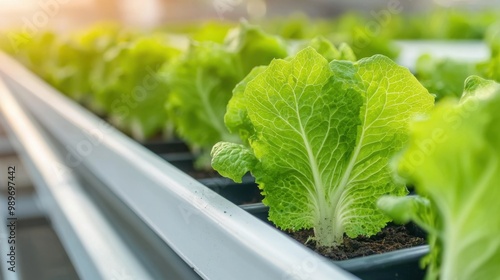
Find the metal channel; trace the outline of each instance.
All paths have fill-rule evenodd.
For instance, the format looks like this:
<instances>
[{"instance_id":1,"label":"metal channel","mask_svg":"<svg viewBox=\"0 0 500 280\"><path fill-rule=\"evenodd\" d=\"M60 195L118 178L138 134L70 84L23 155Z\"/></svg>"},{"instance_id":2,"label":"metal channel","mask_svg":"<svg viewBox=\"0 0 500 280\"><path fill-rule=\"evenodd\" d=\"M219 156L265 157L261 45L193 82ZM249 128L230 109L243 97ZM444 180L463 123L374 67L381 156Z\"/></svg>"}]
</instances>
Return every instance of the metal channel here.
<instances>
[{"instance_id":1,"label":"metal channel","mask_svg":"<svg viewBox=\"0 0 500 280\"><path fill-rule=\"evenodd\" d=\"M254 217L147 150L55 90L9 57L0 54L0 69L10 89L14 91L17 97L52 136L71 152L66 156L66 160L57 162L58 166L66 170L72 170L84 167L91 173L154 232L203 278L220 280L231 279L357 279L307 248Z\"/></svg>"},{"instance_id":2,"label":"metal channel","mask_svg":"<svg viewBox=\"0 0 500 280\"><path fill-rule=\"evenodd\" d=\"M117 233L102 216L98 207L89 197L84 188L71 172L64 173L58 172L54 168L54 163L63 162L63 155L56 152L58 148L48 138L32 116L28 115L18 103L11 92L0 79L0 109L5 121L5 126L10 133L11 139L30 173L37 190L38 196L44 210L50 219L81 279L120 279L118 275L129 275L135 279L153 279L148 272L142 267L134 254L121 239L117 238Z\"/></svg>"}]
</instances>

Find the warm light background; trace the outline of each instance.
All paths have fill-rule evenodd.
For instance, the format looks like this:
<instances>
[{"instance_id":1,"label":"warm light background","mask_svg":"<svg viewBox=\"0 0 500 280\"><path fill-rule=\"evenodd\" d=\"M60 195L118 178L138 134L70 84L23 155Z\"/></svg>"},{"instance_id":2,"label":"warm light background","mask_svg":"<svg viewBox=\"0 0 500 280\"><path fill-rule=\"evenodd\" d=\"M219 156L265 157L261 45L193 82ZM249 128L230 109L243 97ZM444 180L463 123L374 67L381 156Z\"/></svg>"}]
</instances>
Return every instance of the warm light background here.
<instances>
[{"instance_id":1,"label":"warm light background","mask_svg":"<svg viewBox=\"0 0 500 280\"><path fill-rule=\"evenodd\" d=\"M425 9L436 6L466 6L473 9L483 8L487 6L499 7L500 0L0 0L0 29L23 27L42 29L49 28L64 31L83 27L97 21L108 20L117 20L129 25L146 28L156 26L162 23L191 20L195 19L200 20L209 18L222 19L230 19L249 18L278 15L287 15L291 13L301 12L314 16L332 16L343 12L348 9L375 10L385 6L391 1L398 1L410 3L408 12ZM224 10L222 16L220 10Z\"/></svg>"},{"instance_id":2,"label":"warm light background","mask_svg":"<svg viewBox=\"0 0 500 280\"><path fill-rule=\"evenodd\" d=\"M28 20L46 26L62 30L87 24L95 21L109 19L122 21L129 24L147 27L157 25L163 22L183 20L213 18L221 18L217 10L225 9L223 19L237 19L241 17L257 17L271 14L284 14L299 11L314 15L326 16L340 12L347 1L353 6L368 8L374 5L387 2L382 0L356 1L343 0L339 1L317 0L313 1L299 0L266 1L262 0L0 0L0 28L23 26ZM42 13L48 14L49 19L46 24ZM412 1L417 3L426 1Z\"/></svg>"}]
</instances>

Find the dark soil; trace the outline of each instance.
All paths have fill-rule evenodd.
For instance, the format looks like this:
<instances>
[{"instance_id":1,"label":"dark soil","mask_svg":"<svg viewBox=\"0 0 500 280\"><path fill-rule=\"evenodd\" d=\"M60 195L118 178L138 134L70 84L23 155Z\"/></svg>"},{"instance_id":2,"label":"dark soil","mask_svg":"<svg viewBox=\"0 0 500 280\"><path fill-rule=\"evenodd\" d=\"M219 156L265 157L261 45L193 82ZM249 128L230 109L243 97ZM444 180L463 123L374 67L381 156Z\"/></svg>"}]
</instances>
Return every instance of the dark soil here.
<instances>
[{"instance_id":1,"label":"dark soil","mask_svg":"<svg viewBox=\"0 0 500 280\"><path fill-rule=\"evenodd\" d=\"M287 232L287 234L311 249L324 256L333 260L345 260L357 257L383 253L405 248L408 248L426 244L425 239L421 231L411 225L405 226L390 224L376 235L369 237L360 236L352 239L345 236L343 244L335 248L317 246L315 241L309 239L313 234L313 230L303 230L296 232Z\"/></svg>"}]
</instances>

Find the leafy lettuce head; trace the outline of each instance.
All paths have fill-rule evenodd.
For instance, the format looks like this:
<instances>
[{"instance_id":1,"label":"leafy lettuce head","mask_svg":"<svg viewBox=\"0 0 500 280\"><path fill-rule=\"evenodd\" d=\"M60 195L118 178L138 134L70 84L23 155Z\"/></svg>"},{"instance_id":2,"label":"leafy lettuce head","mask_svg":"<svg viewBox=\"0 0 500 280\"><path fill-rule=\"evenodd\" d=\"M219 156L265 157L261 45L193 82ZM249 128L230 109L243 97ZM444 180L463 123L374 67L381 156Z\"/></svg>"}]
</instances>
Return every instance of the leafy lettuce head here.
<instances>
[{"instance_id":1,"label":"leafy lettuce head","mask_svg":"<svg viewBox=\"0 0 500 280\"><path fill-rule=\"evenodd\" d=\"M428 231L432 251L430 257L426 259L430 264L428 271L428 279L496 279L500 273L500 219L494 217L494 213L500 213L500 204L497 200L500 196L500 105L500 84L473 76L466 80L465 91L460 100L445 100L435 108L427 119L412 124L410 141L403 152L397 159L397 171L401 177L414 184L417 192L425 198L406 199L387 197L382 198L378 204L386 213L403 222L412 220Z\"/></svg>"},{"instance_id":2,"label":"leafy lettuce head","mask_svg":"<svg viewBox=\"0 0 500 280\"><path fill-rule=\"evenodd\" d=\"M407 69L397 65L386 57L378 55L355 62L336 60L329 62L311 46L284 60L275 60L267 67L256 68L236 87L225 117L225 122L230 131L238 133L248 145L223 142L216 144L212 151L212 166L223 175L239 181L246 172L251 171L265 196L264 203L270 206L269 219L282 228L294 230L305 228L314 228L315 238L320 245L335 246L342 242L344 233L351 237L376 234L390 220L375 207L376 199L384 194L404 195L407 191L404 185L393 181L388 165L390 157L406 144L409 119L426 112L433 106L433 98L420 84Z\"/></svg>"}]
</instances>

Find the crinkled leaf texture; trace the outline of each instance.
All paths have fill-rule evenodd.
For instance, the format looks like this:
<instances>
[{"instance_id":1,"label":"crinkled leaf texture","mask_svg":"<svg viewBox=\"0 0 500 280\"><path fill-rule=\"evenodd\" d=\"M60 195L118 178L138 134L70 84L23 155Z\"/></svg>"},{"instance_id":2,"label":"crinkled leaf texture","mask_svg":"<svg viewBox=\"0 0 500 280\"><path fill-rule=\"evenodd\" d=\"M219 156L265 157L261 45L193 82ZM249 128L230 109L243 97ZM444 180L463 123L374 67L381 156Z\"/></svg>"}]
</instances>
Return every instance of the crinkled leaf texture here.
<instances>
[{"instance_id":1,"label":"crinkled leaf texture","mask_svg":"<svg viewBox=\"0 0 500 280\"><path fill-rule=\"evenodd\" d=\"M169 117L173 122L179 135L188 141L191 145L206 146L211 146L220 139L227 139L231 136L224 127L222 120L225 112L226 105L230 98L231 89L239 80L241 75L237 65L237 58L234 54L227 51L222 45L212 42L192 43L190 48L181 59L167 66L165 72L170 90L166 104Z\"/></svg>"},{"instance_id":2,"label":"crinkled leaf texture","mask_svg":"<svg viewBox=\"0 0 500 280\"><path fill-rule=\"evenodd\" d=\"M304 228L314 228L316 238L320 245L335 246L341 242L345 231L350 237L375 234L388 222L388 218L375 207L376 200L383 194L405 195L407 191L404 185L394 183L388 166L389 158L405 144L407 139L407 122L417 114L426 113L433 105L433 98L405 68L399 66L384 56L376 56L356 62L334 60L330 63L314 49L310 47L301 51L291 59L273 61L269 66L255 69L235 90L226 115L226 124L231 131L238 132L247 143L248 147L221 142L214 147L212 164L215 169L234 180L241 180L241 176L248 171L252 172L265 196L264 203L270 206L269 219L283 229L298 230Z\"/></svg>"},{"instance_id":3,"label":"crinkled leaf texture","mask_svg":"<svg viewBox=\"0 0 500 280\"><path fill-rule=\"evenodd\" d=\"M279 37L264 33L261 29L243 22L239 27L229 32L224 44L212 42L193 42L187 52L178 60L167 67L169 92L166 104L168 115L175 125L178 134L192 146L201 148L201 159L205 159L204 152L208 155L213 145L219 141L239 142L238 133L231 133L225 128L224 117L228 103L232 96L233 89L242 80L256 67L269 64L273 58L283 58L289 55L290 49L287 42ZM298 47L303 50L309 43L323 54L337 58L344 57L353 58L352 52L345 44L338 50L328 41L323 38L318 38L310 42L306 42ZM207 168L203 162L199 160L196 165Z\"/></svg>"},{"instance_id":4,"label":"crinkled leaf texture","mask_svg":"<svg viewBox=\"0 0 500 280\"><path fill-rule=\"evenodd\" d=\"M96 102L110 114L112 122L122 129L132 133L135 138L141 140L151 137L161 131L167 126L168 122L164 106L166 99L165 93L168 89L165 84L160 78L158 72L163 63L171 63L182 52L173 45L170 38L156 34L152 34L147 37L141 37L129 42L118 44L107 51L102 59L93 69L91 79L95 93Z\"/></svg>"},{"instance_id":5,"label":"crinkled leaf texture","mask_svg":"<svg viewBox=\"0 0 500 280\"><path fill-rule=\"evenodd\" d=\"M427 119L412 124L409 144L396 161L398 174L415 185L417 192L428 199L434 211L434 219L419 219L421 207L405 207L395 211L394 205L386 204L383 200L378 203L392 216L415 221L428 230L431 238L437 240L432 249L432 253L437 255L428 271L428 279L498 279L500 272L500 221L495 215L500 212L500 204L498 200L500 196L500 131L498 127L500 120L500 84L473 76L467 79L464 93L460 101L452 100L445 100L435 108Z\"/></svg>"}]
</instances>

